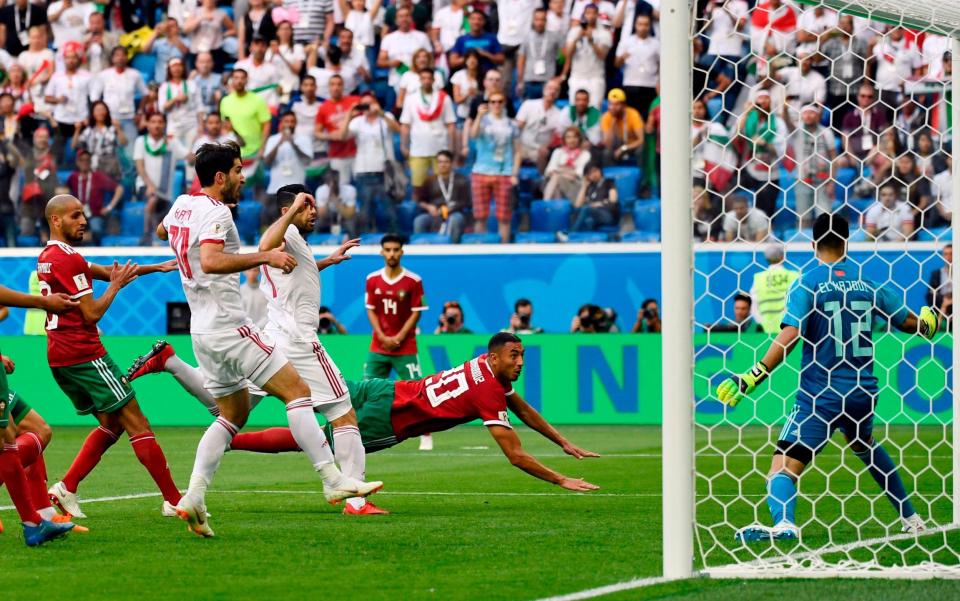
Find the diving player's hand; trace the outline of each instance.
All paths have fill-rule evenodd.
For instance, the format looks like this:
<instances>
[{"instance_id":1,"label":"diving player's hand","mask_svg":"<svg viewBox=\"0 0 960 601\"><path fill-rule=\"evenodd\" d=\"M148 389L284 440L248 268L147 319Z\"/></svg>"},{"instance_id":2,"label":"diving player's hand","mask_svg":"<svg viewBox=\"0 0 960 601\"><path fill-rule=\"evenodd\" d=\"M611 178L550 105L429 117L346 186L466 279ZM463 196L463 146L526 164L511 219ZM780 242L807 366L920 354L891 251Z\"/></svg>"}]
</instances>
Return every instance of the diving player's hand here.
<instances>
[{"instance_id":1,"label":"diving player's hand","mask_svg":"<svg viewBox=\"0 0 960 601\"><path fill-rule=\"evenodd\" d=\"M577 492L587 492L600 489L600 487L581 479L577 479L568 477L565 477L557 484L561 487L565 489Z\"/></svg>"},{"instance_id":2,"label":"diving player's hand","mask_svg":"<svg viewBox=\"0 0 960 601\"><path fill-rule=\"evenodd\" d=\"M734 408L744 396L749 395L755 388L759 384L769 375L769 371L761 360L750 371L739 375L732 375L721 383L717 389L717 396L720 401Z\"/></svg>"},{"instance_id":3,"label":"diving player's hand","mask_svg":"<svg viewBox=\"0 0 960 601\"><path fill-rule=\"evenodd\" d=\"M578 459L600 457L599 454L579 447L567 441L562 446L563 452Z\"/></svg>"},{"instance_id":4,"label":"diving player's hand","mask_svg":"<svg viewBox=\"0 0 960 601\"><path fill-rule=\"evenodd\" d=\"M938 330L938 317L936 312L928 306L923 306L920 311L918 318L918 333L922 336L931 340Z\"/></svg>"}]
</instances>

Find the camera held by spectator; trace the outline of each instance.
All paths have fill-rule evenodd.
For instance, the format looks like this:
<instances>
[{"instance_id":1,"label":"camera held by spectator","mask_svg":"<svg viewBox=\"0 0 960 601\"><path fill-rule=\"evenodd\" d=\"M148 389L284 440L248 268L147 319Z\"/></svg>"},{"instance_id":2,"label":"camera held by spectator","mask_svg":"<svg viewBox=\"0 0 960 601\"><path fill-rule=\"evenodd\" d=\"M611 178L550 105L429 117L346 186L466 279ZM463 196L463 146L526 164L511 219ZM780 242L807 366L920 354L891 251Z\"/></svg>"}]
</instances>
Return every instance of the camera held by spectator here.
<instances>
[{"instance_id":1,"label":"camera held by spectator","mask_svg":"<svg viewBox=\"0 0 960 601\"><path fill-rule=\"evenodd\" d=\"M584 304L578 311L577 316L574 317L571 326L571 332L588 333L614 333L620 331L616 325L617 313L611 308L605 308L592 304Z\"/></svg>"},{"instance_id":2,"label":"camera held by spectator","mask_svg":"<svg viewBox=\"0 0 960 601\"><path fill-rule=\"evenodd\" d=\"M347 334L347 330L336 318L328 306L319 306L319 318L317 332L319 334Z\"/></svg>"},{"instance_id":3,"label":"camera held by spectator","mask_svg":"<svg viewBox=\"0 0 960 601\"><path fill-rule=\"evenodd\" d=\"M662 325L657 301L653 299L647 299L642 303L641 308L638 312L637 319L631 331L634 333L659 333L662 329Z\"/></svg>"},{"instance_id":4,"label":"camera held by spectator","mask_svg":"<svg viewBox=\"0 0 960 601\"><path fill-rule=\"evenodd\" d=\"M543 328L532 326L533 305L529 299L521 298L516 301L514 307L514 312L511 316L509 326L504 331L516 334L536 334L544 332Z\"/></svg>"},{"instance_id":5,"label":"camera held by spectator","mask_svg":"<svg viewBox=\"0 0 960 601\"><path fill-rule=\"evenodd\" d=\"M434 333L437 334L470 334L474 332L464 326L464 317L463 310L457 301L449 301L444 304L443 312L440 317L438 326Z\"/></svg>"}]
</instances>

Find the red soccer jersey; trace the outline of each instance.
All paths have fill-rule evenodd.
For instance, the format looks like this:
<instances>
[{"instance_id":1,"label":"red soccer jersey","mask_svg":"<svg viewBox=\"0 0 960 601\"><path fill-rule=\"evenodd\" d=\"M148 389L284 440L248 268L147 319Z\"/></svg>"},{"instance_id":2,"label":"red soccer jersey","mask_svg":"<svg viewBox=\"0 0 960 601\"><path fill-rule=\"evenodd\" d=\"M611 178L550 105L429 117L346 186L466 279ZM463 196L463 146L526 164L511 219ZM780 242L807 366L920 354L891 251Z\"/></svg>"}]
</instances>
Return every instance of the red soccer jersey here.
<instances>
[{"instance_id":1,"label":"red soccer jersey","mask_svg":"<svg viewBox=\"0 0 960 601\"><path fill-rule=\"evenodd\" d=\"M315 122L322 125L326 133L335 133L340 129L342 122L348 118L350 110L360 102L360 97L351 95L342 97L340 101L329 99L322 103L318 109ZM356 156L357 149L355 140L351 138L344 141L332 140L328 142L328 158L348 158Z\"/></svg>"},{"instance_id":2,"label":"red soccer jersey","mask_svg":"<svg viewBox=\"0 0 960 601\"><path fill-rule=\"evenodd\" d=\"M414 312L428 309L421 279L418 275L404 269L396 279L388 279L382 269L367 275L366 283L365 304L367 309L372 309L378 318L382 330L388 336L393 336L399 333L403 326ZM417 353L415 332L411 331L396 350L385 350L374 334L370 348L372 352L389 355L412 355Z\"/></svg>"},{"instance_id":3,"label":"red soccer jersey","mask_svg":"<svg viewBox=\"0 0 960 601\"><path fill-rule=\"evenodd\" d=\"M96 323L86 323L79 309L72 309L58 315L48 313L46 324L48 343L48 359L50 367L64 367L93 361L107 354L101 342ZM37 269L41 295L64 293L74 300L93 293L92 285L93 281L91 268L76 249L65 243L50 241L38 257Z\"/></svg>"},{"instance_id":4,"label":"red soccer jersey","mask_svg":"<svg viewBox=\"0 0 960 601\"><path fill-rule=\"evenodd\" d=\"M395 381L395 393L391 414L392 425L398 440L444 430L479 418L485 426L496 425L511 427L507 413L506 396L514 391L512 387L506 388L494 376L488 364L486 355L481 355L459 366L421 380Z\"/></svg>"}]
</instances>

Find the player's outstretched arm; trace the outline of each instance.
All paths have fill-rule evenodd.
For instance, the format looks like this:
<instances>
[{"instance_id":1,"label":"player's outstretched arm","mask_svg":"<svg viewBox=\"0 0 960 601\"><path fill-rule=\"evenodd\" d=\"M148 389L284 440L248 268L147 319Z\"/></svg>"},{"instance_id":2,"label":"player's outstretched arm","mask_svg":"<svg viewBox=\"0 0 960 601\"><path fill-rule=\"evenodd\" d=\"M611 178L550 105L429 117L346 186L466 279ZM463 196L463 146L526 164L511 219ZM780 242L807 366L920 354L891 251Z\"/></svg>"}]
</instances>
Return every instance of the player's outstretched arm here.
<instances>
[{"instance_id":1,"label":"player's outstretched arm","mask_svg":"<svg viewBox=\"0 0 960 601\"><path fill-rule=\"evenodd\" d=\"M572 491L585 492L599 489L599 487L581 479L567 477L545 466L523 449L519 438L514 430L505 426L491 425L487 428L511 464L533 476Z\"/></svg>"},{"instance_id":2,"label":"player's outstretched arm","mask_svg":"<svg viewBox=\"0 0 960 601\"><path fill-rule=\"evenodd\" d=\"M906 318L896 327L903 332L920 335L929 340L936 334L939 328L939 317L936 311L927 306L923 306L920 311L919 316L909 312Z\"/></svg>"},{"instance_id":3,"label":"player's outstretched arm","mask_svg":"<svg viewBox=\"0 0 960 601\"><path fill-rule=\"evenodd\" d=\"M13 290L0 285L0 305L7 307L11 306L15 307L40 309L52 313L61 313L67 310L77 307L79 303L75 300L71 299L68 295L60 293L51 294L44 296L32 295Z\"/></svg>"},{"instance_id":4,"label":"player's outstretched arm","mask_svg":"<svg viewBox=\"0 0 960 601\"><path fill-rule=\"evenodd\" d=\"M800 333L798 328L793 326L784 326L769 346L762 360L756 363L748 372L738 375L732 374L717 387L717 396L720 401L733 407L768 377L772 371L782 363L800 340Z\"/></svg>"},{"instance_id":5,"label":"player's outstretched arm","mask_svg":"<svg viewBox=\"0 0 960 601\"><path fill-rule=\"evenodd\" d=\"M85 321L89 323L97 323L107 311L121 289L138 277L137 272L139 266L129 261L122 266L115 262L110 271L109 284L104 294L94 299L92 294L87 294L79 298L79 309Z\"/></svg>"},{"instance_id":6,"label":"player's outstretched arm","mask_svg":"<svg viewBox=\"0 0 960 601\"><path fill-rule=\"evenodd\" d=\"M209 242L201 245L200 249L201 261L201 269L208 274L231 274L266 265L280 269L285 273L290 273L297 264L295 259L280 248L264 252L248 253L225 253L223 243L213 243Z\"/></svg>"},{"instance_id":7,"label":"player's outstretched arm","mask_svg":"<svg viewBox=\"0 0 960 601\"><path fill-rule=\"evenodd\" d=\"M292 204L287 211L280 216L275 222L271 224L267 230L261 237L259 245L259 251L264 252L280 248L284 243L285 234L295 218L307 205L315 203L313 196L306 193L300 193L296 195Z\"/></svg>"},{"instance_id":8,"label":"player's outstretched arm","mask_svg":"<svg viewBox=\"0 0 960 601\"><path fill-rule=\"evenodd\" d=\"M525 424L562 448L565 453L578 459L599 457L599 454L577 447L564 437L515 391L506 397L507 405L510 410Z\"/></svg>"},{"instance_id":9,"label":"player's outstretched arm","mask_svg":"<svg viewBox=\"0 0 960 601\"><path fill-rule=\"evenodd\" d=\"M347 252L352 249L360 246L360 238L348 240L345 242L335 251L325 258L317 260L316 264L319 271L321 271L328 267L339 264L352 258Z\"/></svg>"},{"instance_id":10,"label":"player's outstretched arm","mask_svg":"<svg viewBox=\"0 0 960 601\"><path fill-rule=\"evenodd\" d=\"M175 258L170 260L155 264L141 265L137 266L136 276L148 275L154 273L164 273L176 270L178 266ZM113 265L109 267L93 263L89 263L93 279L101 281L110 281L113 269Z\"/></svg>"}]
</instances>

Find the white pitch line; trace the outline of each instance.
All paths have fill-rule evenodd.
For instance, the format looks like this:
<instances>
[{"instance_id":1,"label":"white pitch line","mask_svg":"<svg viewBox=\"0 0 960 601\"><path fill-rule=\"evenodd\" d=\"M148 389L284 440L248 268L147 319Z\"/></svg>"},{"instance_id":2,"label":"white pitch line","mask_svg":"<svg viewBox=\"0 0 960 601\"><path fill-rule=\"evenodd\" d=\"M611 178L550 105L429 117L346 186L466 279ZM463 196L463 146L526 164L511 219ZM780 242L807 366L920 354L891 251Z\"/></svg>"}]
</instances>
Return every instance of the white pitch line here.
<instances>
[{"instance_id":1,"label":"white pitch line","mask_svg":"<svg viewBox=\"0 0 960 601\"><path fill-rule=\"evenodd\" d=\"M619 583L585 590L576 592L539 599L538 601L577 601L585 599L589 599L620 592L665 583L674 580L663 576L635 579Z\"/></svg>"}]
</instances>

